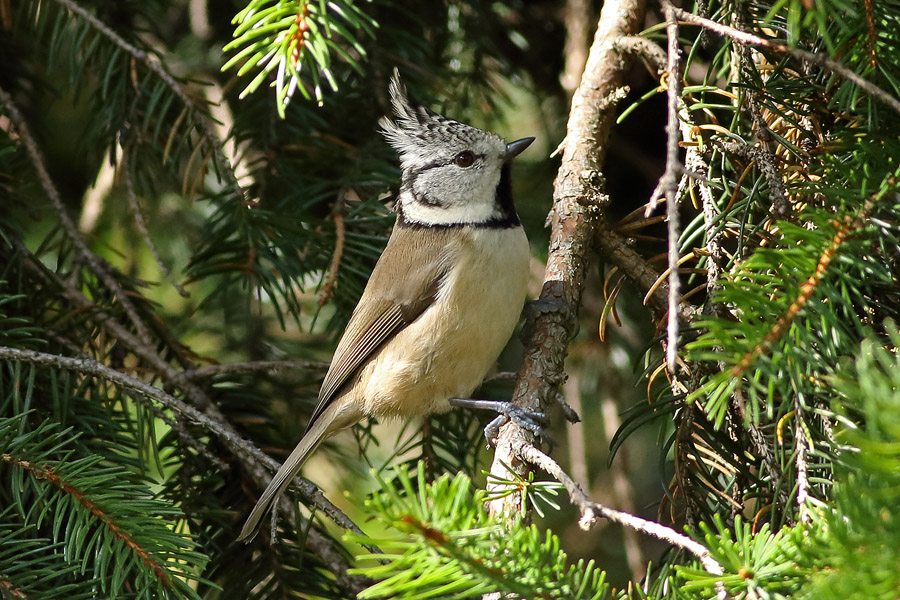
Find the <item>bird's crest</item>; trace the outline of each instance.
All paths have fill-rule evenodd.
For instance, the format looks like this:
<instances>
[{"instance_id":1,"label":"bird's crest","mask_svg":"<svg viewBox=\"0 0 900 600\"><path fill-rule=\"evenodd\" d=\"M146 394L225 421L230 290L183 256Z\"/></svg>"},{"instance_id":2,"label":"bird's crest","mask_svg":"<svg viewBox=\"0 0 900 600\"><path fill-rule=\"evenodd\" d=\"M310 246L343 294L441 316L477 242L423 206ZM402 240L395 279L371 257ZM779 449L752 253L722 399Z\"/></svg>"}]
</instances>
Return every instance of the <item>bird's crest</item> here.
<instances>
[{"instance_id":1,"label":"bird's crest","mask_svg":"<svg viewBox=\"0 0 900 600\"><path fill-rule=\"evenodd\" d=\"M389 87L392 105L396 120L384 116L379 123L383 134L392 147L399 153L404 169L422 163L427 163L434 154L436 149L447 146L465 146L487 138L495 138L501 140L495 135L442 116L419 104L410 98L405 86L401 83L398 72L395 68Z\"/></svg>"}]
</instances>

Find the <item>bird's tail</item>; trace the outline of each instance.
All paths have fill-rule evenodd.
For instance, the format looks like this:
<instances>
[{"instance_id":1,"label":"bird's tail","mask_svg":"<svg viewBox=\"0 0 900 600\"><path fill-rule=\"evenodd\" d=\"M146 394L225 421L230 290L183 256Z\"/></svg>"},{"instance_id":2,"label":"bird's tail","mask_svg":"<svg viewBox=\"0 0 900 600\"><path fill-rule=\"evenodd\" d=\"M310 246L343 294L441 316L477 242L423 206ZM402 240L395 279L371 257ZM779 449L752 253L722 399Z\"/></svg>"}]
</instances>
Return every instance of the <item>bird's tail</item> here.
<instances>
[{"instance_id":1,"label":"bird's tail","mask_svg":"<svg viewBox=\"0 0 900 600\"><path fill-rule=\"evenodd\" d=\"M304 464L320 443L344 427L336 423L335 416L338 407L333 404L312 425L274 476L252 510L242 529L238 539L249 542L255 535L260 521L288 487Z\"/></svg>"}]
</instances>

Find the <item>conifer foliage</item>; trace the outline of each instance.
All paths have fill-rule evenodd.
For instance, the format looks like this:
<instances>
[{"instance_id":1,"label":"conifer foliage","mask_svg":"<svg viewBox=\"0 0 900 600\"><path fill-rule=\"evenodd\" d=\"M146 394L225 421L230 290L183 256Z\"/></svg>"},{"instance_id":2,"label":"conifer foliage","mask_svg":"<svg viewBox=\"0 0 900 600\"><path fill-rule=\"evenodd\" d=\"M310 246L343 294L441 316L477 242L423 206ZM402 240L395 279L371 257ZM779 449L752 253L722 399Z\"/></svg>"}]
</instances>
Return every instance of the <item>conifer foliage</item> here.
<instances>
[{"instance_id":1,"label":"conifer foliage","mask_svg":"<svg viewBox=\"0 0 900 600\"><path fill-rule=\"evenodd\" d=\"M609 455L655 434L659 441L658 524L595 504L547 454L519 447L517 461L546 469L490 477L477 415L457 413L406 425L398 436L366 423L354 430L360 455L373 462L372 475L355 473L354 448L322 448L340 482L297 481L271 521L249 545L234 541L244 517L303 429L337 334L349 317L390 230L399 177L396 158L375 129L389 107L386 81L396 66L417 99L461 120L494 129L520 128L513 105L530 101L553 150L570 103L559 83L579 20L595 22L584 2L441 2L424 11L421 2L253 0L224 8L209 2L58 0L0 2L0 537L0 598L35 598L895 598L900 584L900 332L900 3L895 0L714 0L694 5L607 0L601 21L619 9L635 11L642 33L608 40L628 56L628 86L603 102L618 127L637 127L645 155L659 156L667 118L670 151L637 200L639 185L612 172L584 176L583 205L605 194L578 227L587 227L600 277L587 277L576 347L607 344L639 366L619 371L647 395L624 412ZM601 560L566 547L566 491L589 529L600 515L674 545L630 584ZM515 194L537 258L548 256L544 223L555 159L531 159ZM525 354L537 320L580 311L539 302L525 312ZM594 373L608 352L581 355L568 369ZM516 497L517 514L495 515L486 507ZM314 483L354 490L341 509L339 491L324 494ZM558 378L544 408L570 389ZM509 395L509 386L493 381L481 393ZM562 422L552 436L574 444Z\"/></svg>"}]
</instances>

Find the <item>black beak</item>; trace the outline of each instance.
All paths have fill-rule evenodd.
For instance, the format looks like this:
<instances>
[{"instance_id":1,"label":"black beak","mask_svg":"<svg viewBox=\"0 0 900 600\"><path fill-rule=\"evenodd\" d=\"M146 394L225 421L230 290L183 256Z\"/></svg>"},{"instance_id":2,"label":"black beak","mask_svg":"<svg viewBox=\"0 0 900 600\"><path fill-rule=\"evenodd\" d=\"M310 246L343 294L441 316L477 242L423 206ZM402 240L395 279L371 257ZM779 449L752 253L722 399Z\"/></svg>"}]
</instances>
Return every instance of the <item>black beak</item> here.
<instances>
[{"instance_id":1,"label":"black beak","mask_svg":"<svg viewBox=\"0 0 900 600\"><path fill-rule=\"evenodd\" d=\"M506 149L505 161L509 162L511 160L525 150L535 139L534 137L528 137L507 144Z\"/></svg>"}]
</instances>

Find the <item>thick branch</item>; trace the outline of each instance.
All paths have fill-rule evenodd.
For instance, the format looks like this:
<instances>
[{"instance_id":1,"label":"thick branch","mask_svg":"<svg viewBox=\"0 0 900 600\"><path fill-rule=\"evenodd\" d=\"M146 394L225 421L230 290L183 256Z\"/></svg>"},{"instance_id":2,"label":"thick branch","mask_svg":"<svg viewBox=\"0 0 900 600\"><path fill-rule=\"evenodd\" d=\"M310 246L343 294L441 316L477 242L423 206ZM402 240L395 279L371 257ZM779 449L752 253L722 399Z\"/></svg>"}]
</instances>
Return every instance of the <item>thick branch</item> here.
<instances>
[{"instance_id":1,"label":"thick branch","mask_svg":"<svg viewBox=\"0 0 900 600\"><path fill-rule=\"evenodd\" d=\"M615 103L608 101L621 86L625 60L615 44L616 40L634 32L643 19L644 0L607 0L603 7L581 83L574 94L561 166L555 183L553 208L550 215L551 237L542 293L537 304L531 334L526 343L523 361L513 398L516 404L529 410L544 410L553 402L564 379L564 362L575 326L587 265L587 255L595 244L597 228L607 201L601 171L610 131L615 118ZM526 434L512 422L500 430L491 473L503 480L513 479L506 466L510 466L521 477L528 468L518 456L518 450L527 445ZM517 493L490 503L490 511L496 514L514 514L521 499Z\"/></svg>"}]
</instances>

